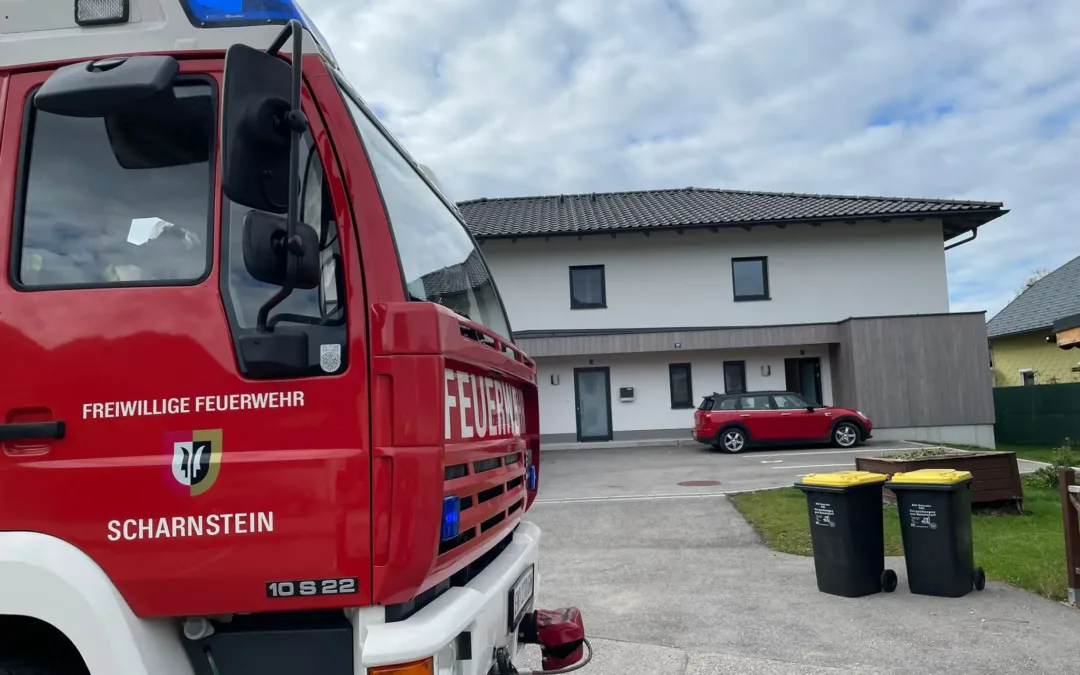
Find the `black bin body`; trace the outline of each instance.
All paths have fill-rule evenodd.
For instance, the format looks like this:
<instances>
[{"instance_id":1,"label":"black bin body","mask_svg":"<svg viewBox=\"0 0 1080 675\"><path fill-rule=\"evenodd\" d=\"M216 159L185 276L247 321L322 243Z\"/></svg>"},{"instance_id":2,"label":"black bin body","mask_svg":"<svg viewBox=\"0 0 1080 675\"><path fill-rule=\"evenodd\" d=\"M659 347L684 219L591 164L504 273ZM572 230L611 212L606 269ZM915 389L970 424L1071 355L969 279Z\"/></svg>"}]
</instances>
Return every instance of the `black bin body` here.
<instances>
[{"instance_id":1,"label":"black bin body","mask_svg":"<svg viewBox=\"0 0 1080 675\"><path fill-rule=\"evenodd\" d=\"M975 566L972 534L971 489L972 478L970 472L936 469L928 469L894 475L886 486L896 494L909 588L915 594L952 598L964 596L974 588L981 590L985 580L984 572Z\"/></svg>"},{"instance_id":2,"label":"black bin body","mask_svg":"<svg viewBox=\"0 0 1080 675\"><path fill-rule=\"evenodd\" d=\"M859 597L896 589L896 573L885 569L882 496L886 475L857 471L829 474L812 474L794 485L806 494L816 577L819 591L843 597Z\"/></svg>"}]
</instances>

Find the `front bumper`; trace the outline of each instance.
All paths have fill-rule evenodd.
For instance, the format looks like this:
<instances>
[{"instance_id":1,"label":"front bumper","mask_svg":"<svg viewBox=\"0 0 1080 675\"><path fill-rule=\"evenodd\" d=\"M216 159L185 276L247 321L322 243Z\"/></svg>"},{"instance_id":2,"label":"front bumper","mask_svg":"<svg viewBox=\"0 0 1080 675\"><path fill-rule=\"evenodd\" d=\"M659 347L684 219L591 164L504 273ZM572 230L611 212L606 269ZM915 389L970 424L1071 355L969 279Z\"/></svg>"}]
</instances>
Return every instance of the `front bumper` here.
<instances>
[{"instance_id":1,"label":"front bumper","mask_svg":"<svg viewBox=\"0 0 1080 675\"><path fill-rule=\"evenodd\" d=\"M436 675L486 675L494 662L494 652L497 647L507 647L510 654L516 656L518 651L517 632L509 630L510 608L510 591L526 569L533 565L533 604L539 587L538 553L541 529L530 521L521 521L510 544L488 567L465 586L451 588L433 602L406 620L392 623L365 623L366 611L361 611L354 622L357 639L357 675L367 675L368 668L381 665L401 664L434 656Z\"/></svg>"}]
</instances>

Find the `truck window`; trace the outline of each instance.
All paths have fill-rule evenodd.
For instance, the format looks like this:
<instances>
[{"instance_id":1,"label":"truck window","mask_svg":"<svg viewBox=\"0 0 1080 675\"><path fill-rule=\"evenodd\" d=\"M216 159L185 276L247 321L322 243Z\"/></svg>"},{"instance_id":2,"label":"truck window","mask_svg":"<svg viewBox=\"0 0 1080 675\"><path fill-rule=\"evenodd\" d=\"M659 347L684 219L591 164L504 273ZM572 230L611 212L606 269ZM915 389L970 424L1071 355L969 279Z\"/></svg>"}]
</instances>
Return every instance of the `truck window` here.
<instances>
[{"instance_id":1,"label":"truck window","mask_svg":"<svg viewBox=\"0 0 1080 675\"><path fill-rule=\"evenodd\" d=\"M347 333L345 324L346 306L338 224L328 184L324 178L323 166L311 134L307 132L301 141L299 203L300 221L315 228L319 234L322 283L315 289L294 289L289 297L270 312L269 320L274 321L277 316L281 330L306 330L309 334L311 375L340 373L345 366ZM246 270L243 254L243 223L249 208L233 203L223 196L223 259L222 292L228 299L229 314L234 335L254 332L260 307L279 291L280 287L257 281Z\"/></svg>"},{"instance_id":2,"label":"truck window","mask_svg":"<svg viewBox=\"0 0 1080 675\"><path fill-rule=\"evenodd\" d=\"M436 302L506 338L511 338L508 322L489 269L463 223L429 185L411 161L407 159L344 84L339 82L343 97L353 118L377 180L394 237L407 295L411 300Z\"/></svg>"},{"instance_id":3,"label":"truck window","mask_svg":"<svg viewBox=\"0 0 1080 675\"><path fill-rule=\"evenodd\" d=\"M207 276L210 266L210 232L211 155L216 117L211 86L201 79L178 82L169 97L106 119L66 117L39 111L29 104L20 180L21 209L17 207L11 272L16 287L35 289L132 285L195 284Z\"/></svg>"}]
</instances>

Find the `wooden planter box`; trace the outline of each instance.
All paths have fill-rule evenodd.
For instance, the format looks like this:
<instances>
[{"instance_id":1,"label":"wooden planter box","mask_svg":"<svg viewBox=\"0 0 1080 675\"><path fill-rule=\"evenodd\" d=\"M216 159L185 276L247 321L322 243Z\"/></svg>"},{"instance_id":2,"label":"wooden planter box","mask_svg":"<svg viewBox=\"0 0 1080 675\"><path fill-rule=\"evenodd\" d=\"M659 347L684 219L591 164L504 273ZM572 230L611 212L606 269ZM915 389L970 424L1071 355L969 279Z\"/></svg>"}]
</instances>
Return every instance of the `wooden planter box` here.
<instances>
[{"instance_id":1,"label":"wooden planter box","mask_svg":"<svg viewBox=\"0 0 1080 675\"><path fill-rule=\"evenodd\" d=\"M873 457L856 457L856 469L890 475L921 469L951 469L969 471L973 475L972 490L972 503L1015 501L1018 506L1022 505L1023 492L1015 452L974 452L952 455L905 460ZM895 504L895 495L887 488L884 492L886 501Z\"/></svg>"}]
</instances>

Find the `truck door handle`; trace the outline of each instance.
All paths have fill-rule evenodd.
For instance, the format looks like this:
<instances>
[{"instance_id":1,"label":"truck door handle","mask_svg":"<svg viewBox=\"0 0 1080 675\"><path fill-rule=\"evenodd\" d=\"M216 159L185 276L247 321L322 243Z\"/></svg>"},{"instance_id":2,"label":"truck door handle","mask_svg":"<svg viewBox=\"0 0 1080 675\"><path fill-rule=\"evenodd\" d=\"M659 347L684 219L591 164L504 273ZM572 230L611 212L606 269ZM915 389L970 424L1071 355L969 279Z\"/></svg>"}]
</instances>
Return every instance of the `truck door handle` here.
<instances>
[{"instance_id":1,"label":"truck door handle","mask_svg":"<svg viewBox=\"0 0 1080 675\"><path fill-rule=\"evenodd\" d=\"M66 425L64 421L49 421L51 422L17 423L0 424L0 442L7 441L42 439L54 439L59 440L64 438L66 434Z\"/></svg>"},{"instance_id":2,"label":"truck door handle","mask_svg":"<svg viewBox=\"0 0 1080 675\"><path fill-rule=\"evenodd\" d=\"M745 414L741 414L740 417L745 418L751 417L750 416L750 414L749 414L743 413Z\"/></svg>"},{"instance_id":3,"label":"truck door handle","mask_svg":"<svg viewBox=\"0 0 1080 675\"><path fill-rule=\"evenodd\" d=\"M780 416L790 416L791 414L792 413L785 412L780 414L782 415Z\"/></svg>"}]
</instances>

